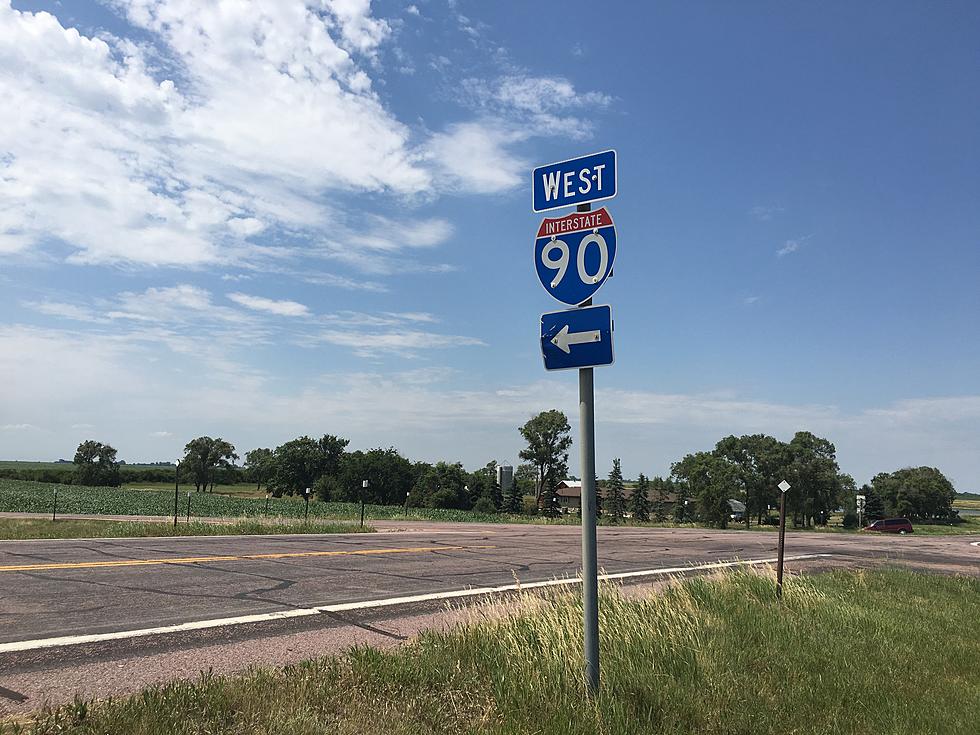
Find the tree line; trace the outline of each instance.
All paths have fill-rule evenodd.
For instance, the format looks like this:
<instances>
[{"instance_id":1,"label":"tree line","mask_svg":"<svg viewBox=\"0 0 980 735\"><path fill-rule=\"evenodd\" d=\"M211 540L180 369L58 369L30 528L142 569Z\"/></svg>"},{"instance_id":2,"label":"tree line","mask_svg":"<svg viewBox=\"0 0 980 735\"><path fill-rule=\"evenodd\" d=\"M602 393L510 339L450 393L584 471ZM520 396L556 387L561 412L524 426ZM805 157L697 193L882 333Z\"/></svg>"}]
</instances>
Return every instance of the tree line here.
<instances>
[{"instance_id":1,"label":"tree line","mask_svg":"<svg viewBox=\"0 0 980 735\"><path fill-rule=\"evenodd\" d=\"M779 504L778 483L785 478L792 486L786 497L788 519L797 527L826 525L832 512L844 507L846 524L856 525L855 498L858 492L866 496L865 519L900 515L916 520L949 520L956 490L937 468L919 467L878 474L858 491L853 478L840 470L832 441L801 430L787 443L765 434L723 437L712 450L690 453L672 464L668 477L639 475L635 484L624 481L620 460L616 458L606 481L597 481L597 508L614 523L626 519L701 523L725 528L736 514L747 526L769 522L771 510ZM497 463L494 459L472 473L459 462L412 462L393 447L348 451L349 439L329 434L299 437L273 448L256 448L245 453L242 466L235 445L220 437L200 436L186 443L178 471L183 482L192 482L198 491L213 491L215 483L250 482L276 496L305 494L307 489L321 500L370 502L374 504L537 513L557 517L563 510L558 492L561 481L569 479L568 456L572 445L571 428L564 412L550 409L532 417L518 429L524 445L511 487L501 489L497 482ZM74 481L78 484L118 486L123 481L114 447L89 439L80 444L74 457ZM173 469L154 467L145 470L164 475L161 480L173 480ZM734 514L731 499L745 504L745 513Z\"/></svg>"},{"instance_id":2,"label":"tree line","mask_svg":"<svg viewBox=\"0 0 980 735\"><path fill-rule=\"evenodd\" d=\"M845 509L844 525L856 525L855 505L858 489L853 478L839 469L834 443L807 431L798 431L788 443L764 434L723 437L712 450L691 453L671 464L670 476L647 478L642 472L628 494L619 459L615 459L607 480L596 482L596 503L599 513L618 523L624 519L690 522L725 528L735 516L747 525L767 523L780 501L779 481L786 480L792 486L786 495L787 516L795 527L826 526L833 511ZM949 521L957 516L952 507L956 494L952 484L937 468L919 467L878 474L859 491L866 496L865 518L872 520L893 515L921 521ZM568 476L568 451L572 443L567 417L556 409L535 416L520 429L528 445L520 456L529 463L517 471L535 476L535 506L547 516L560 514L559 484ZM744 503L745 512L733 513L732 499Z\"/></svg>"}]
</instances>

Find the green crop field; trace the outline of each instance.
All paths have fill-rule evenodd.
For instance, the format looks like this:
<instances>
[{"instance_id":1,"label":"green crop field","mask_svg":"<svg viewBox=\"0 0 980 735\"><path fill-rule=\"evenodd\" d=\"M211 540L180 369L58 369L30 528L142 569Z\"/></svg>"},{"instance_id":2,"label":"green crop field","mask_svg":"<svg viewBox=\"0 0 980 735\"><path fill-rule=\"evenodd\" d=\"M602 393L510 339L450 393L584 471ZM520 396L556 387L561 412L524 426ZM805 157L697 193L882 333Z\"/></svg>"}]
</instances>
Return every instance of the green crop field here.
<instances>
[{"instance_id":1,"label":"green crop field","mask_svg":"<svg viewBox=\"0 0 980 735\"><path fill-rule=\"evenodd\" d=\"M0 478L0 512L52 513L55 489L57 491L57 512L65 514L172 516L174 509L174 493L171 485L155 489L154 483L134 483L131 487L109 488L64 485ZM271 498L267 504L264 493L249 497L245 488L254 486L230 486L232 494L191 492L191 515L196 517L241 518L273 517L302 518L305 512L304 501L298 497ZM448 509L410 508L406 511L402 506L366 505L365 518L372 520L392 520L405 519L456 522L515 523L578 525L577 515L571 514L554 519L539 516L490 513ZM309 506L309 518L348 521L360 518L360 507L357 503L323 502L313 499ZM980 517L965 517L966 522L955 526L915 524L917 534L949 534L980 533ZM793 532L852 533L841 528L831 526L824 529L787 529ZM182 486L179 495L179 515L185 515L188 486ZM695 527L691 524L660 524L648 523L647 527ZM775 532L774 526L752 526L753 531ZM729 530L736 533L745 528L741 524L733 524ZM605 517L600 519L600 524L607 525L612 521ZM233 488L241 488L241 497Z\"/></svg>"},{"instance_id":2,"label":"green crop field","mask_svg":"<svg viewBox=\"0 0 980 735\"><path fill-rule=\"evenodd\" d=\"M974 735L980 722L980 637L962 634L975 626L980 580L933 576L901 571L843 572L788 579L782 604L775 602L773 578L749 573L687 580L661 591L629 595L605 585L600 602L602 693L591 702L583 692L580 597L569 592L531 596L469 610L466 623L451 631L424 633L416 642L387 652L361 647L342 657L321 659L279 669L252 670L238 677L203 674L198 681L161 684L134 696L93 703L78 702L42 712L8 733L98 735L312 735L323 732L344 735L531 735L645 735L699 733L706 735L862 735L872 733L911 735Z\"/></svg>"},{"instance_id":3,"label":"green crop field","mask_svg":"<svg viewBox=\"0 0 980 735\"><path fill-rule=\"evenodd\" d=\"M256 491L256 485L252 483L239 483L226 485L215 485L213 493L217 494L250 498L265 498L266 492L265 488ZM130 490L145 490L168 491L172 494L174 489L174 482L124 482L122 488ZM195 491L195 486L191 483L181 482L179 486L181 492Z\"/></svg>"}]
</instances>

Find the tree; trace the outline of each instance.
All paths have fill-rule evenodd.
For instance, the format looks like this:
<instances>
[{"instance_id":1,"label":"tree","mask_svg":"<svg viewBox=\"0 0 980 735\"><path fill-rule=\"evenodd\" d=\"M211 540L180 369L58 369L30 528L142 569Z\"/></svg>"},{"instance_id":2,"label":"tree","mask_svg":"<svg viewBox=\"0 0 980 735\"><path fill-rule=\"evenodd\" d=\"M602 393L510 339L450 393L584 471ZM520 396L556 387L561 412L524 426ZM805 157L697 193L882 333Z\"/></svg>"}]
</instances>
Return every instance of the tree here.
<instances>
[{"instance_id":1,"label":"tree","mask_svg":"<svg viewBox=\"0 0 980 735\"><path fill-rule=\"evenodd\" d=\"M771 504L776 503L777 486L785 467L788 463L787 445L770 436L761 434L725 437L717 443L714 454L732 463L736 470L737 479L736 486L742 492L746 506L745 523L749 528L751 515L756 515L761 525L763 515Z\"/></svg>"},{"instance_id":2,"label":"tree","mask_svg":"<svg viewBox=\"0 0 980 735\"><path fill-rule=\"evenodd\" d=\"M891 473L880 473L872 479L872 491L880 496L889 515L903 516L915 520L946 520L953 516L952 504L955 499L956 493L952 483L936 468L923 466L912 468L904 468Z\"/></svg>"},{"instance_id":3,"label":"tree","mask_svg":"<svg viewBox=\"0 0 980 735\"><path fill-rule=\"evenodd\" d=\"M653 505L653 516L656 521L663 522L667 520L668 516L669 495L671 484L669 480L659 477L655 477L652 482L654 489L654 493L655 497Z\"/></svg>"},{"instance_id":4,"label":"tree","mask_svg":"<svg viewBox=\"0 0 980 735\"><path fill-rule=\"evenodd\" d=\"M866 484L861 486L861 494L865 495L865 506L862 520L866 523L876 520L882 519L886 517L886 512L884 500L880 491L876 490L872 485Z\"/></svg>"},{"instance_id":5,"label":"tree","mask_svg":"<svg viewBox=\"0 0 980 735\"><path fill-rule=\"evenodd\" d=\"M515 477L509 488L504 492L501 510L505 512L514 513L520 513L523 509L523 495L516 476Z\"/></svg>"},{"instance_id":6,"label":"tree","mask_svg":"<svg viewBox=\"0 0 980 735\"><path fill-rule=\"evenodd\" d=\"M671 467L672 475L676 480L684 498L694 496L698 517L703 523L725 529L731 511L728 502L733 485L738 481L737 472L731 463L711 453L705 452L698 452L686 456ZM688 513L683 510L683 516L687 519Z\"/></svg>"},{"instance_id":7,"label":"tree","mask_svg":"<svg viewBox=\"0 0 980 735\"><path fill-rule=\"evenodd\" d=\"M650 507L649 492L650 488L648 480L644 474L640 473L635 487L629 503L629 508L634 520L640 522L645 522L649 520L650 516Z\"/></svg>"},{"instance_id":8,"label":"tree","mask_svg":"<svg viewBox=\"0 0 980 735\"><path fill-rule=\"evenodd\" d=\"M796 433L788 446L789 463L785 470L792 487L786 494L787 512L792 512L794 525L812 526L815 521L824 525L831 512L842 502L843 481L836 459L836 449L830 441L816 436L809 432L801 431Z\"/></svg>"},{"instance_id":9,"label":"tree","mask_svg":"<svg viewBox=\"0 0 980 735\"><path fill-rule=\"evenodd\" d=\"M117 459L117 450L109 445L92 440L87 440L80 443L74 456L75 473L74 480L75 484L90 486L106 486L117 487L121 485L119 466Z\"/></svg>"},{"instance_id":10,"label":"tree","mask_svg":"<svg viewBox=\"0 0 980 735\"><path fill-rule=\"evenodd\" d=\"M188 442L184 447L185 457L182 463L182 467L189 472L195 484L196 489L199 493L203 487L207 491L209 484L213 490L215 471L217 467L230 467L238 458L233 445L221 438L212 438L208 436L202 436Z\"/></svg>"},{"instance_id":11,"label":"tree","mask_svg":"<svg viewBox=\"0 0 980 735\"><path fill-rule=\"evenodd\" d=\"M339 471L343 454L349 440L330 435L324 435L319 439L303 436L280 445L274 452L274 470L269 484L275 493L302 494L306 488L312 488L323 474L336 477Z\"/></svg>"},{"instance_id":12,"label":"tree","mask_svg":"<svg viewBox=\"0 0 980 735\"><path fill-rule=\"evenodd\" d=\"M557 486L562 480L567 472L568 450L571 445L570 427L566 416L559 410L551 410L540 413L521 426L519 430L528 446L519 453L520 458L533 464L537 472L536 499L546 513L558 513L557 494ZM548 498L543 497L547 493Z\"/></svg>"},{"instance_id":13,"label":"tree","mask_svg":"<svg viewBox=\"0 0 980 735\"><path fill-rule=\"evenodd\" d=\"M470 509L471 505L469 494L466 489L467 481L467 474L460 463L439 462L435 465L430 467L419 479L412 491L412 496L415 503L432 508Z\"/></svg>"},{"instance_id":14,"label":"tree","mask_svg":"<svg viewBox=\"0 0 980 735\"><path fill-rule=\"evenodd\" d=\"M615 523L622 521L625 516L626 505L625 503L624 486L620 459L616 458L613 461L613 466L608 479L606 495L606 508Z\"/></svg>"},{"instance_id":15,"label":"tree","mask_svg":"<svg viewBox=\"0 0 980 735\"><path fill-rule=\"evenodd\" d=\"M245 459L246 475L250 481L256 483L256 491L260 490L263 484L267 484L274 468L274 455L272 450L267 448L258 448L246 452Z\"/></svg>"},{"instance_id":16,"label":"tree","mask_svg":"<svg viewBox=\"0 0 980 735\"><path fill-rule=\"evenodd\" d=\"M366 502L385 505L402 505L405 501L406 493L410 491L416 482L416 476L412 463L393 447L372 449L365 452L360 450L340 455L339 470L333 475L335 482L328 486L332 488L334 493L331 499L359 502L363 491L362 484L366 478L370 485L364 493Z\"/></svg>"}]
</instances>

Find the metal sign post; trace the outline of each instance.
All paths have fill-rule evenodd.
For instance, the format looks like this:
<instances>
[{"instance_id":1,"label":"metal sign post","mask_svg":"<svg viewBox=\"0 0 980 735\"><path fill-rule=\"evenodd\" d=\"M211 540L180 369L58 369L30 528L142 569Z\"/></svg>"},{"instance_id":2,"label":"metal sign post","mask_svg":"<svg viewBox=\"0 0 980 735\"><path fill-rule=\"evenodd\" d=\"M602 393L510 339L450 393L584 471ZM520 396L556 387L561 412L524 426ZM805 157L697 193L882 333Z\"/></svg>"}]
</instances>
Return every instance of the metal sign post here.
<instances>
[{"instance_id":1,"label":"metal sign post","mask_svg":"<svg viewBox=\"0 0 980 735\"><path fill-rule=\"evenodd\" d=\"M785 505L786 492L792 487L787 481L784 480L779 483L778 487L781 491L779 533L777 561L777 586L776 593L779 600L782 596L782 590L784 555L785 525L786 514Z\"/></svg>"},{"instance_id":2,"label":"metal sign post","mask_svg":"<svg viewBox=\"0 0 980 735\"><path fill-rule=\"evenodd\" d=\"M579 368L580 451L582 479L581 493L582 523L584 640L586 688L592 694L598 694L600 676L599 657L597 534L594 410L594 371L592 367ZM577 211L589 211L592 205L584 204L577 207ZM591 298L584 305L591 305Z\"/></svg>"},{"instance_id":3,"label":"metal sign post","mask_svg":"<svg viewBox=\"0 0 980 735\"><path fill-rule=\"evenodd\" d=\"M576 212L562 217L544 219L536 234L534 252L535 271L543 287L556 300L576 308L542 315L540 325L542 354L546 370L578 369L580 434L583 608L583 629L586 690L591 695L598 695L600 681L599 652L597 533L597 498L595 465L594 384L594 367L613 364L613 324L610 306L592 307L592 297L611 275L616 253L616 230L611 214L604 206L593 213L591 203L612 198L617 194L617 167L615 150L599 153L542 166L532 170L532 210L538 212L574 205Z\"/></svg>"}]
</instances>

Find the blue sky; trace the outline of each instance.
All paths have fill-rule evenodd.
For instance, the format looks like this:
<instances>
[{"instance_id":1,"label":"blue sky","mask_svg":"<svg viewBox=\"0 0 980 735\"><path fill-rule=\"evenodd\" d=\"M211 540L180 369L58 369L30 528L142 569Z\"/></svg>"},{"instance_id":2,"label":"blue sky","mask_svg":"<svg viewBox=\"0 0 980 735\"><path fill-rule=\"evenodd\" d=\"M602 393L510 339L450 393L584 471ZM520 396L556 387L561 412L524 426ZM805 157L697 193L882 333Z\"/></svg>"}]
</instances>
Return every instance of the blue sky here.
<instances>
[{"instance_id":1,"label":"blue sky","mask_svg":"<svg viewBox=\"0 0 980 735\"><path fill-rule=\"evenodd\" d=\"M537 283L531 258L539 217L530 211L530 167L606 148L619 151L619 197L607 203L619 229L616 274L597 295L616 315L616 365L596 372L598 467L620 455L626 475L665 473L669 463L730 433L814 431L835 441L842 467L859 481L905 465L935 464L963 490L980 488L980 242L979 10L975 3L621 3L597 12L594 4L328 1L203 3L189 0L66 2L0 2L0 97L9 102L0 135L0 455L24 460L70 456L81 438L108 440L129 461L170 459L196 434L223 435L244 451L312 432L348 435L356 448L394 445L416 460L517 461L517 427L535 411L556 406L577 418L575 374L543 372L537 340L538 315L559 307Z\"/></svg>"}]
</instances>

